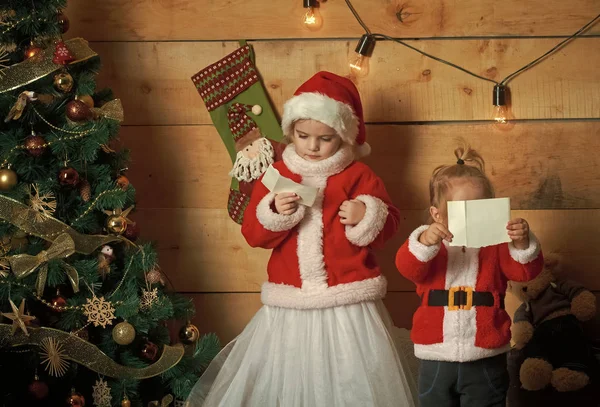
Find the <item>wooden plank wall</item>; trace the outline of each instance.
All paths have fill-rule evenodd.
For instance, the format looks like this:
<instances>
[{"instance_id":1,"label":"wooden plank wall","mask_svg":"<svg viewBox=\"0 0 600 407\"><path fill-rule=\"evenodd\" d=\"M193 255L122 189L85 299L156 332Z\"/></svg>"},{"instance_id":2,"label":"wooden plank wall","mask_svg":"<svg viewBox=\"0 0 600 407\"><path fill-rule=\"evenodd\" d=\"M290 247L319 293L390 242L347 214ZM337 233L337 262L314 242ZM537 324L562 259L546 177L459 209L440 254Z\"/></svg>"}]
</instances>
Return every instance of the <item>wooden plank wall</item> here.
<instances>
[{"instance_id":1,"label":"wooden plank wall","mask_svg":"<svg viewBox=\"0 0 600 407\"><path fill-rule=\"evenodd\" d=\"M213 1L203 0L152 1L106 0L99 2L71 2L67 13L72 21L69 36L84 36L104 60L99 80L123 100L127 116L121 140L134 151L130 177L138 191L139 208L132 217L140 223L144 238L158 241L161 263L177 290L191 295L197 306L196 324L203 332L216 331L225 342L238 334L260 306L259 287L264 280L267 251L249 248L226 213L230 160L189 77L236 48L238 38L250 39L265 86L278 112L297 86L321 68L346 75L348 58L362 32L342 0L328 0L322 4L323 30L313 34L299 24L303 11L300 0ZM562 254L570 274L600 294L599 256L595 240L600 224L600 90L600 24L510 83L513 115L519 120L504 130L492 125L491 85L388 41L377 43L369 77L357 81L363 100L373 154L367 161L382 178L403 214L399 234L378 254L390 284L386 303L397 325L409 328L417 300L413 285L400 277L393 267L393 253L413 228L425 221L428 177L435 166L452 162L457 137L465 138L483 154L499 196L511 196L515 216L526 216L547 250ZM466 0L460 3L448 0L354 0L355 6L372 30L409 39L413 46L454 62L488 78L499 80L567 37L598 13L597 0L575 0L567 3L556 0Z\"/></svg>"}]
</instances>

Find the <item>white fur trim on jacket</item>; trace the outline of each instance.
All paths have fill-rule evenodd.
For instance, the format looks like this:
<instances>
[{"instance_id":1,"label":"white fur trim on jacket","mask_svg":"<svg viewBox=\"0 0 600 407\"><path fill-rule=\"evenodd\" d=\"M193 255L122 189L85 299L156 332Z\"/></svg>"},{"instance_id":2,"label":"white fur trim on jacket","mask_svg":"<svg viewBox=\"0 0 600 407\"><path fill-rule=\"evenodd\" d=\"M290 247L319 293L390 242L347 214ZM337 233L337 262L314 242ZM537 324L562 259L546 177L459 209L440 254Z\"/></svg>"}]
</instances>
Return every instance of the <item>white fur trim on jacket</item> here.
<instances>
[{"instance_id":1,"label":"white fur trim on jacket","mask_svg":"<svg viewBox=\"0 0 600 407\"><path fill-rule=\"evenodd\" d=\"M438 361L459 362L468 362L491 357L508 352L510 349L510 345L508 344L502 347L490 349L478 347L474 345L469 345L463 346L460 358L457 355L457 347L455 343L451 342L446 342L427 345L419 344L414 344L414 351L415 355L418 359Z\"/></svg>"},{"instance_id":2,"label":"white fur trim on jacket","mask_svg":"<svg viewBox=\"0 0 600 407\"><path fill-rule=\"evenodd\" d=\"M387 204L377 197L366 195L358 195L355 199L364 203L366 207L366 211L362 220L356 226L346 226L345 231L347 239L356 246L363 247L370 245L374 241L384 228L388 215L388 208Z\"/></svg>"},{"instance_id":3,"label":"white fur trim on jacket","mask_svg":"<svg viewBox=\"0 0 600 407\"><path fill-rule=\"evenodd\" d=\"M353 162L355 157L352 147L348 146L343 146L332 156L326 159L319 161L310 161L306 160L297 154L293 144L289 144L283 152L282 157L285 164L291 172L306 177L322 177L326 178L341 172Z\"/></svg>"},{"instance_id":4,"label":"white fur trim on jacket","mask_svg":"<svg viewBox=\"0 0 600 407\"><path fill-rule=\"evenodd\" d=\"M312 287L316 289L327 287L327 274L323 250L323 213L322 208L324 197L324 192L327 182L327 177L303 177L302 184L311 186L318 189L317 196L312 206L307 208L305 217L300 223L298 229L297 245L298 264L302 283L302 287L308 289Z\"/></svg>"},{"instance_id":5,"label":"white fur trim on jacket","mask_svg":"<svg viewBox=\"0 0 600 407\"><path fill-rule=\"evenodd\" d=\"M421 262L428 262L437 256L441 247L441 243L431 246L427 246L423 244L419 241L419 238L422 233L429 228L429 225L422 225L413 231L409 237L408 248L411 253Z\"/></svg>"},{"instance_id":6,"label":"white fur trim on jacket","mask_svg":"<svg viewBox=\"0 0 600 407\"><path fill-rule=\"evenodd\" d=\"M275 193L269 193L258 203L256 211L257 219L265 229L274 232L278 232L290 230L294 227L304 218L305 212L305 206L299 204L297 211L291 215L285 215L274 212L271 208L275 198Z\"/></svg>"},{"instance_id":7,"label":"white fur trim on jacket","mask_svg":"<svg viewBox=\"0 0 600 407\"><path fill-rule=\"evenodd\" d=\"M288 136L292 135L293 127L294 122L304 119L309 119L318 121L327 125L335 130L340 136L344 142L353 145L359 132L359 119L355 114L351 106L319 93L303 93L294 96L284 104L284 110L282 118L282 128L284 135Z\"/></svg>"},{"instance_id":8,"label":"white fur trim on jacket","mask_svg":"<svg viewBox=\"0 0 600 407\"><path fill-rule=\"evenodd\" d=\"M261 299L263 304L277 307L301 309L319 309L377 300L385 297L387 289L387 283L385 277L379 276L374 278L322 288L305 287L301 288L283 284L277 284L269 282L263 284L262 288Z\"/></svg>"},{"instance_id":9,"label":"white fur trim on jacket","mask_svg":"<svg viewBox=\"0 0 600 407\"><path fill-rule=\"evenodd\" d=\"M510 254L513 259L521 264L526 264L534 260L538 257L541 247L539 242L534 234L530 230L529 235L529 247L523 250L517 249L512 241L508 245Z\"/></svg>"}]
</instances>

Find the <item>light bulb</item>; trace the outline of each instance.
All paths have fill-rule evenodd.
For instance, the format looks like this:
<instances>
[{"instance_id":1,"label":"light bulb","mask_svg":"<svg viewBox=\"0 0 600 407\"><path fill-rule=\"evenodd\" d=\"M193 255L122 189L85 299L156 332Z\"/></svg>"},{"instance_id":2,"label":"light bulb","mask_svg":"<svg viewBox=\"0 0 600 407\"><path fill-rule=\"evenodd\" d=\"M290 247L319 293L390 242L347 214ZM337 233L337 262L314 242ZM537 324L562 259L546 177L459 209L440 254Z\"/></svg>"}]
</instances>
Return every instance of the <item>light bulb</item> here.
<instances>
[{"instance_id":1,"label":"light bulb","mask_svg":"<svg viewBox=\"0 0 600 407\"><path fill-rule=\"evenodd\" d=\"M350 57L349 64L350 70L353 75L359 77L365 77L369 72L369 61L373 51L375 44L375 40L370 34L364 34L361 38L355 50L355 54Z\"/></svg>"},{"instance_id":2,"label":"light bulb","mask_svg":"<svg viewBox=\"0 0 600 407\"><path fill-rule=\"evenodd\" d=\"M508 121L508 109L506 103L506 93L507 89L505 85L498 84L493 87L493 105L495 106L493 116L494 119L497 123L504 124Z\"/></svg>"},{"instance_id":3,"label":"light bulb","mask_svg":"<svg viewBox=\"0 0 600 407\"><path fill-rule=\"evenodd\" d=\"M500 106L495 106L494 111L494 119L497 123L504 124L507 122L508 118L508 109L506 105L498 105Z\"/></svg>"},{"instance_id":4,"label":"light bulb","mask_svg":"<svg viewBox=\"0 0 600 407\"><path fill-rule=\"evenodd\" d=\"M369 57L356 53L354 53L349 62L350 71L356 76L361 77L365 77L369 72Z\"/></svg>"},{"instance_id":5,"label":"light bulb","mask_svg":"<svg viewBox=\"0 0 600 407\"><path fill-rule=\"evenodd\" d=\"M323 24L323 19L318 9L318 7L314 7L314 3L311 1L309 1L310 6L304 5L307 10L303 17L302 22L305 27L311 31L315 31L321 28Z\"/></svg>"}]
</instances>

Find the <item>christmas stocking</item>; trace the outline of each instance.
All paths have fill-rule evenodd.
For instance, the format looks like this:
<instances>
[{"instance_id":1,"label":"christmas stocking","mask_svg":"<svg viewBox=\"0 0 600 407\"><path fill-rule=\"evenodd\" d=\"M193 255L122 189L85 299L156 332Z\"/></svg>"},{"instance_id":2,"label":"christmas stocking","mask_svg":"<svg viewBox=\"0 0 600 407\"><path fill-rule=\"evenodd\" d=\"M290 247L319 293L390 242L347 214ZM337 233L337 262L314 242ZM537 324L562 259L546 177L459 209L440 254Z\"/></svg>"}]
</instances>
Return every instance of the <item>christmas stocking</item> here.
<instances>
[{"instance_id":1,"label":"christmas stocking","mask_svg":"<svg viewBox=\"0 0 600 407\"><path fill-rule=\"evenodd\" d=\"M238 223L242 224L244 211L249 201L253 186L257 179L265 172L269 165L281 158L283 133L269 101L254 64L254 55L251 47L240 40L242 47L194 75L192 79L210 114L212 120L231 157L233 168L229 174L232 178L228 203L228 211L231 218Z\"/></svg>"}]
</instances>

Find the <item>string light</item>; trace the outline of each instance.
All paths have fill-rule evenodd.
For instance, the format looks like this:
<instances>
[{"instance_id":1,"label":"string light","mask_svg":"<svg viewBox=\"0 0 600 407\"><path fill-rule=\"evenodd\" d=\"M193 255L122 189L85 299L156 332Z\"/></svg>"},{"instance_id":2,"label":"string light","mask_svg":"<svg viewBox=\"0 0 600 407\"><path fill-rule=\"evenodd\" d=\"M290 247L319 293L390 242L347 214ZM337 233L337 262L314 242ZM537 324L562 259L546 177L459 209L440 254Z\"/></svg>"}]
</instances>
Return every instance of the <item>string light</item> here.
<instances>
[{"instance_id":1,"label":"string light","mask_svg":"<svg viewBox=\"0 0 600 407\"><path fill-rule=\"evenodd\" d=\"M323 19L320 13L317 0L303 0L303 7L307 10L303 17L302 22L305 27L310 30L313 31L319 30L323 24Z\"/></svg>"},{"instance_id":2,"label":"string light","mask_svg":"<svg viewBox=\"0 0 600 407\"><path fill-rule=\"evenodd\" d=\"M368 34L364 34L361 38L355 50L355 53L351 57L349 63L350 69L352 73L356 76L361 77L365 77L369 72L369 61L374 49L375 43L375 39L372 35Z\"/></svg>"},{"instance_id":3,"label":"string light","mask_svg":"<svg viewBox=\"0 0 600 407\"><path fill-rule=\"evenodd\" d=\"M372 33L369 29L353 6L350 0L345 0L345 2L357 21L367 33L361 37L356 51L358 55L350 63L350 69L352 73L358 76L365 76L364 71L368 72L368 59L371 55L374 45L376 39L382 39L392 41L400 44L436 61L452 67L479 79L494 83L493 97L494 113L493 119L500 124L504 124L508 122L510 113L506 103L506 95L509 90L507 86L508 82L521 73L536 65L548 56L582 33L595 23L600 18L599 14L573 34L559 43L544 54L517 70L507 76L500 82L484 77L458 65L427 53L399 39L391 37L387 35L378 33ZM366 53L359 53L359 49L364 50L369 50L368 58ZM367 43L367 41L372 41L372 43ZM364 68L366 62L367 69ZM356 69L357 65L360 69Z\"/></svg>"},{"instance_id":4,"label":"string light","mask_svg":"<svg viewBox=\"0 0 600 407\"><path fill-rule=\"evenodd\" d=\"M493 89L493 105L495 106L494 111L494 115L493 117L496 122L500 124L505 124L508 119L508 109L506 105L506 93L507 89L505 85L495 85Z\"/></svg>"}]
</instances>

